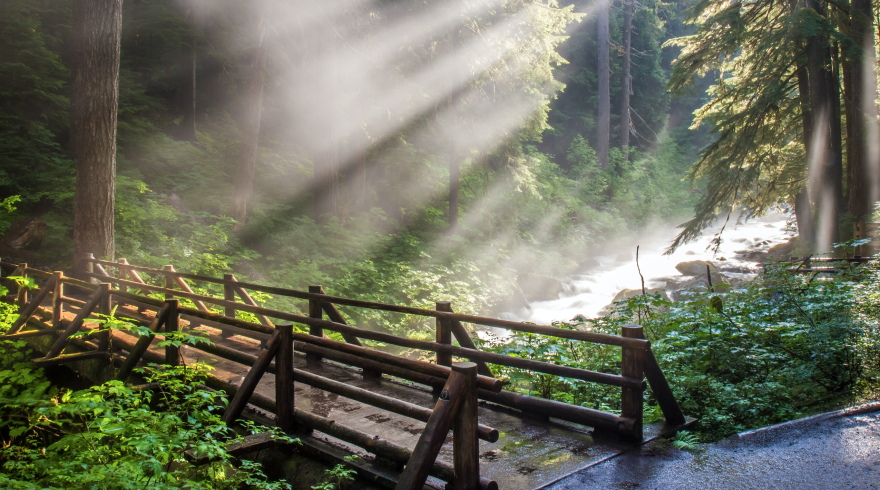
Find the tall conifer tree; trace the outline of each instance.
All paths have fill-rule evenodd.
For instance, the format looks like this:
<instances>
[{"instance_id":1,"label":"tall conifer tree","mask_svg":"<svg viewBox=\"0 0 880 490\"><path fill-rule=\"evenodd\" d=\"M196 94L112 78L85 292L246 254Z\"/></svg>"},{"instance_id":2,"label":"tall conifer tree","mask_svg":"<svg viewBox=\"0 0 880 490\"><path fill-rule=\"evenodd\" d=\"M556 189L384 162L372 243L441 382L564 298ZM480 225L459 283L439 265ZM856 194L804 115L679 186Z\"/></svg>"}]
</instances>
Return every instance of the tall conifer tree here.
<instances>
[{"instance_id":1,"label":"tall conifer tree","mask_svg":"<svg viewBox=\"0 0 880 490\"><path fill-rule=\"evenodd\" d=\"M120 50L122 15L122 0L73 0L72 5L72 35L73 43L71 101L71 128L70 149L77 166L76 189L74 211L74 267L77 272L85 269L84 257L86 253L93 253L96 257L112 259L115 253L114 220L116 181L116 143Z\"/></svg>"}]
</instances>

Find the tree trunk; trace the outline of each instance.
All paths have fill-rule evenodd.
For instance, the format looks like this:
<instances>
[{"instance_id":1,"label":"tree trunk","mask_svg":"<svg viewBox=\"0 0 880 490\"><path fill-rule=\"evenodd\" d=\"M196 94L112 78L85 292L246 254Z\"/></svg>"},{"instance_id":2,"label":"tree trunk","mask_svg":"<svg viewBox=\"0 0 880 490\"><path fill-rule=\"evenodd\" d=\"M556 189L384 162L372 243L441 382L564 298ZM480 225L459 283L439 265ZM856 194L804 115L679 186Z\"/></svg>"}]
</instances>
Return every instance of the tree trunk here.
<instances>
[{"instance_id":1,"label":"tree trunk","mask_svg":"<svg viewBox=\"0 0 880 490\"><path fill-rule=\"evenodd\" d=\"M315 220L320 223L325 222L328 217L340 215L339 196L340 150L340 125L338 61L341 54L342 43L337 32L330 23L329 19L326 24L322 26L322 39L326 39L322 46L318 46L319 50L324 49L330 53L322 56L330 56L330 69L320 73L320 90L323 94L324 105L325 109L320 116L319 123L323 129L321 137L319 154L315 170L316 185L315 204Z\"/></svg>"},{"instance_id":2,"label":"tree trunk","mask_svg":"<svg viewBox=\"0 0 880 490\"><path fill-rule=\"evenodd\" d=\"M848 211L858 219L870 212L871 200L871 178L868 159L868 116L875 113L874 102L876 95L876 84L873 67L866 63L864 53L874 53L873 20L872 0L853 0L851 4L851 13L850 36L855 44L863 47L864 51L850 61L851 67L851 75L848 85L849 99L851 110L847 115L848 125L851 131L848 135L848 147L853 153L848 155L849 191Z\"/></svg>"},{"instance_id":3,"label":"tree trunk","mask_svg":"<svg viewBox=\"0 0 880 490\"><path fill-rule=\"evenodd\" d=\"M72 5L72 36L73 48L70 116L71 120L70 148L77 167L74 213L74 271L85 271L85 253L92 253L97 257L113 260L115 252L114 237L114 222L117 112L122 12L122 0L73 0Z\"/></svg>"},{"instance_id":4,"label":"tree trunk","mask_svg":"<svg viewBox=\"0 0 880 490\"><path fill-rule=\"evenodd\" d=\"M831 133L832 165L829 171L831 190L837 218L845 209L843 198L843 152L840 101L840 70L837 52L837 46L835 42L828 52L827 62L831 69L826 71L826 79L829 90L831 122L830 127ZM840 240L838 227L837 232L836 241Z\"/></svg>"},{"instance_id":5,"label":"tree trunk","mask_svg":"<svg viewBox=\"0 0 880 490\"><path fill-rule=\"evenodd\" d=\"M808 245L815 244L815 234L808 183L809 170L808 166L811 156L812 130L812 117L809 100L810 88L808 71L805 66L799 65L797 71L800 105L802 114L803 138L806 155L806 165L804 183L795 196L795 213L799 234L801 241Z\"/></svg>"},{"instance_id":6,"label":"tree trunk","mask_svg":"<svg viewBox=\"0 0 880 490\"><path fill-rule=\"evenodd\" d=\"M182 47L181 66L181 88L180 99L182 114L182 120L178 129L178 139L185 141L197 141L196 124L196 40L193 34L186 45Z\"/></svg>"},{"instance_id":7,"label":"tree trunk","mask_svg":"<svg viewBox=\"0 0 880 490\"><path fill-rule=\"evenodd\" d=\"M266 31L265 27L267 10L269 2L264 3L263 11L257 16L259 24L257 31L257 39L249 55L249 76L244 99L244 112L241 127L242 139L234 184L234 189L232 207L232 216L236 222L233 231L241 234L248 219L253 191L253 183L258 150L259 136L261 120L263 91L266 74L267 55L265 37Z\"/></svg>"},{"instance_id":8,"label":"tree trunk","mask_svg":"<svg viewBox=\"0 0 880 490\"><path fill-rule=\"evenodd\" d=\"M621 119L621 147L625 152L629 145L631 119L630 116L630 97L632 93L631 68L631 36L632 30L633 4L633 0L625 0L623 38L624 50L622 88Z\"/></svg>"},{"instance_id":9,"label":"tree trunk","mask_svg":"<svg viewBox=\"0 0 880 490\"><path fill-rule=\"evenodd\" d=\"M833 117L830 88L826 71L826 56L827 40L815 35L807 38L807 52L809 75L811 109L813 125L813 137L810 163L812 180L816 183L812 187L812 198L820 213L820 233L818 237L820 247L824 249L839 240L838 218L839 214L839 203L835 201L835 192L833 186L833 176L834 156L832 148L831 120ZM817 0L808 0L806 6L814 10L821 15L825 14Z\"/></svg>"},{"instance_id":10,"label":"tree trunk","mask_svg":"<svg viewBox=\"0 0 880 490\"><path fill-rule=\"evenodd\" d=\"M861 143L855 135L855 127L853 123L854 118L859 117L852 103L854 78L852 62L848 60L842 60L843 87L843 95L844 111L846 123L845 130L846 134L845 147L847 158L847 163L843 180L846 185L843 197L845 203L849 203L853 186L853 172L854 168L858 168L862 165Z\"/></svg>"},{"instance_id":11,"label":"tree trunk","mask_svg":"<svg viewBox=\"0 0 880 490\"><path fill-rule=\"evenodd\" d=\"M609 10L610 4L609 0L600 0L598 22L598 99L597 158L601 168L607 168L610 141L610 80L609 49Z\"/></svg>"}]
</instances>

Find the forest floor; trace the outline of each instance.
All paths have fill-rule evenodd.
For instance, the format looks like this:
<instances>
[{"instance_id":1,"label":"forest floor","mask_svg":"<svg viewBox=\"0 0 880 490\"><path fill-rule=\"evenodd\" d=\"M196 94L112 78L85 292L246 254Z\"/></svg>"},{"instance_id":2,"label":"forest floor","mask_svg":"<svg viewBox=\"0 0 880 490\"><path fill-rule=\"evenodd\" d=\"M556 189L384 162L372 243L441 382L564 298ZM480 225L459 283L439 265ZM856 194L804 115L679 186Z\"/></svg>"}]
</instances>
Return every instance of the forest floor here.
<instances>
[{"instance_id":1,"label":"forest floor","mask_svg":"<svg viewBox=\"0 0 880 490\"><path fill-rule=\"evenodd\" d=\"M546 488L554 490L597 489L854 489L880 488L880 403L873 403L860 409L842 410L732 436L726 440L685 451L674 448L668 441L656 440L611 459L569 476Z\"/></svg>"}]
</instances>

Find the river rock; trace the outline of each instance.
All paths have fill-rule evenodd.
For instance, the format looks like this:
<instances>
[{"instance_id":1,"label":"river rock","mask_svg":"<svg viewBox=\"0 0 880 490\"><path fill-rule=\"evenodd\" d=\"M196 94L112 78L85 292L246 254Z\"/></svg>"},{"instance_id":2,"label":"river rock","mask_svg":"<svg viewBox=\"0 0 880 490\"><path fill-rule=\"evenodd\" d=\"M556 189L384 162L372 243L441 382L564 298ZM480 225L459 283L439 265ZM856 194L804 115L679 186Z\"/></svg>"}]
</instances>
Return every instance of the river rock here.
<instances>
[{"instance_id":1,"label":"river rock","mask_svg":"<svg viewBox=\"0 0 880 490\"><path fill-rule=\"evenodd\" d=\"M675 267L680 273L686 276L706 276L706 266L708 265L711 272L717 272L717 267L709 261L697 260L693 261L688 261L679 263Z\"/></svg>"},{"instance_id":2,"label":"river rock","mask_svg":"<svg viewBox=\"0 0 880 490\"><path fill-rule=\"evenodd\" d=\"M775 245L768 250L768 254L778 261L788 260L793 255L799 244L798 236L786 242Z\"/></svg>"},{"instance_id":3,"label":"river rock","mask_svg":"<svg viewBox=\"0 0 880 490\"><path fill-rule=\"evenodd\" d=\"M517 278L517 282L520 288L529 301L544 301L558 298L558 297L565 289L562 281L557 278L545 275L531 274L520 274Z\"/></svg>"},{"instance_id":4,"label":"river rock","mask_svg":"<svg viewBox=\"0 0 880 490\"><path fill-rule=\"evenodd\" d=\"M624 289L617 293L612 300L612 304L640 295L643 293L641 289ZM669 299L667 292L665 288L650 288L645 291L649 295L651 295L658 292L661 293L661 297L666 300L670 300Z\"/></svg>"},{"instance_id":5,"label":"river rock","mask_svg":"<svg viewBox=\"0 0 880 490\"><path fill-rule=\"evenodd\" d=\"M600 266L601 264L599 261L591 257L589 257L578 263L578 267L582 270L595 268Z\"/></svg>"}]
</instances>

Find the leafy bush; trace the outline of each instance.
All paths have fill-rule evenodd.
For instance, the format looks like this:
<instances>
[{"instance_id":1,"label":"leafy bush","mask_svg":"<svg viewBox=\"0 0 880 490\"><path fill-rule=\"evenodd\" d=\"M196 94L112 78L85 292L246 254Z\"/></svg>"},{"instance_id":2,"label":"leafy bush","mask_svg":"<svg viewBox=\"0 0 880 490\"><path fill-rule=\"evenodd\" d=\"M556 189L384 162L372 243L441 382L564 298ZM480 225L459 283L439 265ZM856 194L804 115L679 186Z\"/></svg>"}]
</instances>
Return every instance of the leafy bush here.
<instances>
[{"instance_id":1,"label":"leafy bush","mask_svg":"<svg viewBox=\"0 0 880 490\"><path fill-rule=\"evenodd\" d=\"M850 268L829 281L788 273L787 264L771 265L763 276L741 288L718 293L703 289L683 293L680 302L664 301L659 294L635 297L617 304L615 310L605 317L577 324L557 324L561 328L581 328L603 333L618 333L624 324L641 323L662 368L685 414L700 418L699 432L704 440L714 440L739 432L796 418L877 394L880 365L880 310L880 273L876 264ZM603 372L620 373L618 348L519 333L504 342L488 342L489 347L498 352ZM619 410L619 389L509 368L495 367L523 391L549 398L612 411ZM647 422L660 416L650 390L645 393Z\"/></svg>"},{"instance_id":2,"label":"leafy bush","mask_svg":"<svg viewBox=\"0 0 880 490\"><path fill-rule=\"evenodd\" d=\"M271 490L290 488L286 482L267 482L257 463L234 460L224 449L224 444L240 437L219 420L226 403L217 393L202 388L206 366L195 365L172 368L153 366L145 371L146 381L158 383L160 388L154 391L135 390L121 382L113 381L84 390L68 391L53 386L41 368L35 368L29 360L35 355L20 341L0 341L0 469L0 487L16 489L68 488L207 489L236 489L242 487ZM0 332L6 331L10 321L16 317L10 304L0 303ZM214 462L200 466L191 465L184 457L184 451L191 449L198 454L214 458ZM245 431L253 433L275 430L244 423Z\"/></svg>"}]
</instances>

